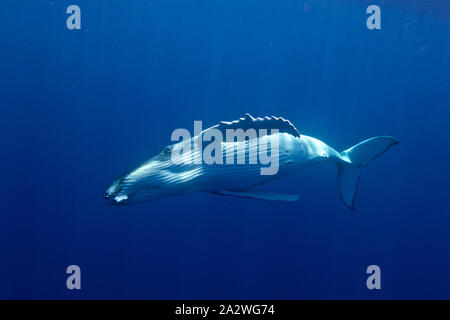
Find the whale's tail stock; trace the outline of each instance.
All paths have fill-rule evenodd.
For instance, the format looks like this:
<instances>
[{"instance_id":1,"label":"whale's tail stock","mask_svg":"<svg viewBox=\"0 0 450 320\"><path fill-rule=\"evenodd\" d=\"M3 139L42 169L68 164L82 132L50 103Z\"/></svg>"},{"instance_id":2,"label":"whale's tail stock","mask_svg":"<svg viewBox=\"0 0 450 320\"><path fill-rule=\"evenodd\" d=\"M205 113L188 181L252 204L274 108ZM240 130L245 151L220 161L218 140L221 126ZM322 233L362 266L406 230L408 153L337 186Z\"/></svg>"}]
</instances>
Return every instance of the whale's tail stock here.
<instances>
[{"instance_id":1,"label":"whale's tail stock","mask_svg":"<svg viewBox=\"0 0 450 320\"><path fill-rule=\"evenodd\" d=\"M366 166L374 159L386 151L392 146L399 142L390 136L378 136L365 140L350 148L340 153L342 161L337 161L338 173L338 185L341 198L345 205L351 209L354 209L354 200L356 195L362 167Z\"/></svg>"}]
</instances>

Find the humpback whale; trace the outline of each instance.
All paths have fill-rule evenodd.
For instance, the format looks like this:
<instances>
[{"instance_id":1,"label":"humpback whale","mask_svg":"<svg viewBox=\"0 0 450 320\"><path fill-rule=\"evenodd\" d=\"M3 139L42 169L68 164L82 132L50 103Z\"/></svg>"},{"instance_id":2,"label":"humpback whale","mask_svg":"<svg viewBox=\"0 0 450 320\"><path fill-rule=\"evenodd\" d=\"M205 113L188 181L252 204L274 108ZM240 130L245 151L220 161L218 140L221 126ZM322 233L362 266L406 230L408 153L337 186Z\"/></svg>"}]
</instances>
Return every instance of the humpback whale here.
<instances>
[{"instance_id":1,"label":"humpback whale","mask_svg":"<svg viewBox=\"0 0 450 320\"><path fill-rule=\"evenodd\" d=\"M202 131L190 139L167 146L158 154L137 168L114 182L103 195L105 201L111 205L125 205L146 202L168 196L183 195L198 192L205 192L225 196L274 201L298 201L298 195L263 191L252 188L254 187L293 173L315 164L333 161L337 166L339 194L343 202L348 208L353 209L361 172L361 169L392 146L398 144L397 140L389 136L378 136L363 141L343 151L339 152L318 139L300 133L289 120L275 116L259 118L247 114L244 118L229 122L223 121L216 125ZM251 155L260 153L263 149L275 159L277 166L275 174L263 174L260 163L250 161ZM244 139L228 141L217 140L219 134L227 134L231 130L240 130L247 133L250 129L259 130L260 136L246 135ZM202 161L202 148L208 140L212 141L211 136L215 137L214 162ZM237 161L232 152L243 154L247 162ZM263 146L277 146L268 153L268 148ZM230 163L224 163L223 159L233 160ZM181 155L178 159L174 154Z\"/></svg>"}]
</instances>

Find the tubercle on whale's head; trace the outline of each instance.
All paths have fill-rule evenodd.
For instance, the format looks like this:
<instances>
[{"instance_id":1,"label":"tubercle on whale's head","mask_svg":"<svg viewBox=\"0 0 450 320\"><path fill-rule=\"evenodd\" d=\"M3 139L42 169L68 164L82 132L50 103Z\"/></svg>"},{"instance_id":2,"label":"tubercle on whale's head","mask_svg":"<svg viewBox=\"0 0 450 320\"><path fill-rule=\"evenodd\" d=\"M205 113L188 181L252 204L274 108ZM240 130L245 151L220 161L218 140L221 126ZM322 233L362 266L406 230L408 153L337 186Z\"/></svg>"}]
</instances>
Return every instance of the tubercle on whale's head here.
<instances>
[{"instance_id":1,"label":"tubercle on whale's head","mask_svg":"<svg viewBox=\"0 0 450 320\"><path fill-rule=\"evenodd\" d=\"M124 194L123 191L123 178L121 178L113 183L105 192L103 196L103 197L108 205L118 205L125 204L127 199L128 199L128 195Z\"/></svg>"}]
</instances>

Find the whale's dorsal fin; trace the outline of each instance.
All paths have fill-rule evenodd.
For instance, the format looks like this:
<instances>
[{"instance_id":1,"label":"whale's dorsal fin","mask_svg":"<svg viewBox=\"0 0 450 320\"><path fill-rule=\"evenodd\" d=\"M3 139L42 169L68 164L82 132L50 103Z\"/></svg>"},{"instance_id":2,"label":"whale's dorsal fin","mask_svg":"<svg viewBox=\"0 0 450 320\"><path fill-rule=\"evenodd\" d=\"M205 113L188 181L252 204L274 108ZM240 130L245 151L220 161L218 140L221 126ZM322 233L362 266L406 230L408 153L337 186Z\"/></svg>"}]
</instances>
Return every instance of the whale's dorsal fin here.
<instances>
[{"instance_id":1,"label":"whale's dorsal fin","mask_svg":"<svg viewBox=\"0 0 450 320\"><path fill-rule=\"evenodd\" d=\"M245 131L250 128L257 130L262 129L267 129L269 135L271 129L278 129L279 132L284 132L300 138L300 134L296 127L288 120L281 117L277 117L273 116L269 117L267 116L263 118L257 117L256 119L247 113L244 118L242 118L230 122L222 121L218 124L210 128L205 130L214 129L220 130L225 136L227 129L241 129Z\"/></svg>"}]
</instances>

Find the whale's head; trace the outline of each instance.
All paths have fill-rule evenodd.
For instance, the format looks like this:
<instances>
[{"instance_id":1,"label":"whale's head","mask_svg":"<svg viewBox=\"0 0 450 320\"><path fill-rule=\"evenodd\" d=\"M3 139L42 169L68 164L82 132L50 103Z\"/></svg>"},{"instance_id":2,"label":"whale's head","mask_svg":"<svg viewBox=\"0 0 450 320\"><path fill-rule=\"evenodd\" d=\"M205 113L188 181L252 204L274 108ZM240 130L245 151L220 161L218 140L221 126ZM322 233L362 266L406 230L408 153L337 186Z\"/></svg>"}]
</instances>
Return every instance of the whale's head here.
<instances>
[{"instance_id":1,"label":"whale's head","mask_svg":"<svg viewBox=\"0 0 450 320\"><path fill-rule=\"evenodd\" d=\"M130 173L115 181L106 191L103 196L108 205L125 205L141 203L151 201L172 194L173 190L165 177L165 170L163 170L157 162L150 161Z\"/></svg>"},{"instance_id":2,"label":"whale's head","mask_svg":"<svg viewBox=\"0 0 450 320\"><path fill-rule=\"evenodd\" d=\"M124 178L120 178L111 185L105 192L103 196L107 204L112 205L118 205L127 204L129 199L128 192L126 192L126 188L124 188Z\"/></svg>"}]
</instances>

